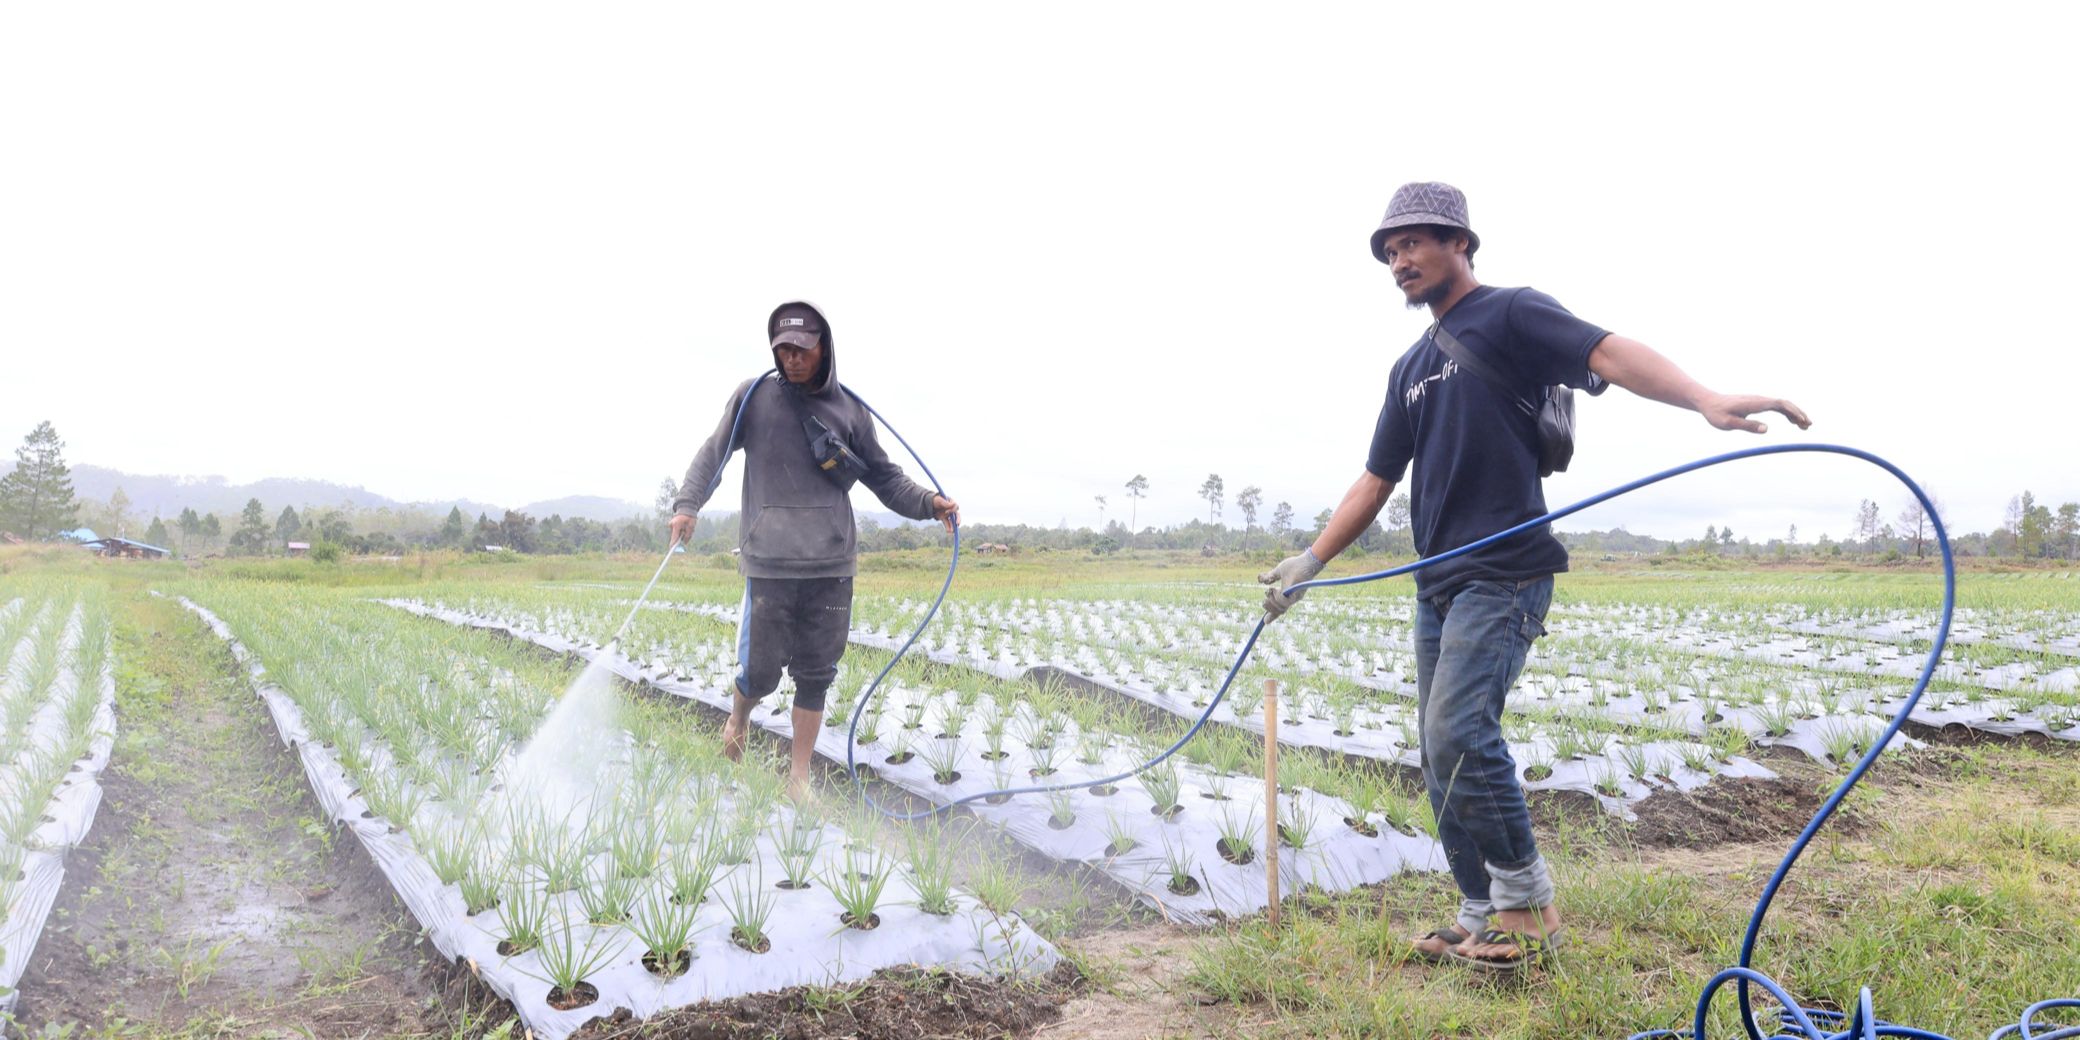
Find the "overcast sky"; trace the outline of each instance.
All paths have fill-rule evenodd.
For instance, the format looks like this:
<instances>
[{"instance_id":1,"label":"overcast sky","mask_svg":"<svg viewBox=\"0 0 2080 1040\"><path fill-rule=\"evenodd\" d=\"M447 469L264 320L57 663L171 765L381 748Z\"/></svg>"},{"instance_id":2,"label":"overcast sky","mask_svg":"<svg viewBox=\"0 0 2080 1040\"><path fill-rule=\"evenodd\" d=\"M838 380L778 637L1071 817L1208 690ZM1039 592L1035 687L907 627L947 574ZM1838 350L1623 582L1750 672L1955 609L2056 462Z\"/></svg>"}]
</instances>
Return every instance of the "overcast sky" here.
<instances>
[{"instance_id":1,"label":"overcast sky","mask_svg":"<svg viewBox=\"0 0 2080 1040\"><path fill-rule=\"evenodd\" d=\"M1249 484L1311 518L1359 474L1390 364L1424 328L1365 245L1397 183L1440 178L1467 191L1484 283L1540 287L1584 318L1655 345L1713 388L1789 396L1815 418L1811 433L1730 434L1619 390L1584 404L1575 470L1547 482L1555 505L1702 454L1792 438L1844 442L1888 456L1936 489L1957 529L1991 529L2013 494L2080 500L2076 333L2057 313L2075 277L2074 20L2056 5L1911 8L1906 5L1550 5L1126 5L323 5L7 4L0 21L0 443L53 420L72 460L146 473L327 478L407 500L458 496L511 504L581 492L648 501L662 476L681 473L736 382L768 366L763 319L781 299L809 297L830 315L844 381L895 421L974 521L1082 525L1128 513L1122 483L1145 473L1144 526L1206 515L1198 484L1218 472L1232 496ZM1694 537L1710 522L1752 537L1843 535L1861 497L1898 509L1904 494L1877 470L1844 460L1782 457L1713 470L1564 523Z\"/></svg>"}]
</instances>

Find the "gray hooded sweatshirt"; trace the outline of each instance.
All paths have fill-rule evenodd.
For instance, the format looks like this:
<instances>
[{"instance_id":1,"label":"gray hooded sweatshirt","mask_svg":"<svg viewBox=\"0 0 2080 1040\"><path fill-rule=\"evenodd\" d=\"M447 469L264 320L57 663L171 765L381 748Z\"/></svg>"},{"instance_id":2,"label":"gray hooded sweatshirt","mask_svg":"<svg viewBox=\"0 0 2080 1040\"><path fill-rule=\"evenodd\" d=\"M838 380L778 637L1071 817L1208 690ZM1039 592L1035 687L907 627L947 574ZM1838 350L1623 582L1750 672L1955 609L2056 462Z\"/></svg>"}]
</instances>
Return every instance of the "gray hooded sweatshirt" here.
<instances>
[{"instance_id":1,"label":"gray hooded sweatshirt","mask_svg":"<svg viewBox=\"0 0 2080 1040\"><path fill-rule=\"evenodd\" d=\"M810 383L798 388L774 373L744 382L731 394L717 427L695 455L673 504L676 514L694 516L705 506L718 472L728 462L725 452L740 403L750 394L736 443L744 453L739 569L744 576L759 578L849 577L855 573L856 523L848 496L818 469L797 411L783 395L799 395L804 411L841 436L869 470L861 482L891 511L914 520L932 519L934 492L910 480L879 446L871 414L836 380L834 341L827 320L823 320L824 363Z\"/></svg>"}]
</instances>

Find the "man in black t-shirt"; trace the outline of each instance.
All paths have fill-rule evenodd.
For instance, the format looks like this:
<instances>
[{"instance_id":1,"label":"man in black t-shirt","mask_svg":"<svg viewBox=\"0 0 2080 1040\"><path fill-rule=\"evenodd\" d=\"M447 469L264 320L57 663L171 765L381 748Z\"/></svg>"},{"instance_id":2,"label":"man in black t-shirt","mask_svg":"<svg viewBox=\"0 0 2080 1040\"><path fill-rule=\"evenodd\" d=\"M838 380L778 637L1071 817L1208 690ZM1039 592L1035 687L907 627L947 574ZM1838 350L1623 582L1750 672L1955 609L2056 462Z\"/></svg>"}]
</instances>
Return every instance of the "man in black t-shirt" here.
<instances>
[{"instance_id":1,"label":"man in black t-shirt","mask_svg":"<svg viewBox=\"0 0 2080 1040\"><path fill-rule=\"evenodd\" d=\"M1414 463L1409 481L1414 545L1423 557L1439 554L1544 514L1537 420L1516 405L1559 383L1596 392L1606 380L1645 398L1696 411L1718 429L1765 432L1750 415L1774 410L1804 429L1810 421L1796 405L1774 397L1716 394L1643 344L1576 318L1552 298L1533 289L1484 287L1474 278L1472 258L1481 241L1468 224L1464 195L1449 185L1431 182L1402 185L1370 244L1413 308L1424 308L1477 359L1518 385L1503 387L1450 359L1428 332L1394 364L1365 465L1312 547L1264 574L1267 610L1275 619L1303 595L1283 590L1313 577L1371 523ZM1442 845L1463 898L1457 920L1414 941L1418 956L1514 971L1556 945L1563 934L1548 870L1536 846L1518 777L1500 727L1505 700L1544 624L1556 573L1567 569L1567 552L1547 528L1540 528L1416 573L1415 643L1423 770Z\"/></svg>"}]
</instances>

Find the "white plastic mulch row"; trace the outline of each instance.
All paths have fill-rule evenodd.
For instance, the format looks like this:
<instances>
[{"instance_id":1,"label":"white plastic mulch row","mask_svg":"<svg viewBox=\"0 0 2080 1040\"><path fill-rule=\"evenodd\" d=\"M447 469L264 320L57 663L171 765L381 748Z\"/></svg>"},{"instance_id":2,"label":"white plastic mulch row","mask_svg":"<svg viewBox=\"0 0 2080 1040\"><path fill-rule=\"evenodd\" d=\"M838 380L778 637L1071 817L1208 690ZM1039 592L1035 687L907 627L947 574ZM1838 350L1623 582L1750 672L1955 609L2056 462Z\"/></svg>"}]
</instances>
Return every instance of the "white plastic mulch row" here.
<instances>
[{"instance_id":1,"label":"white plastic mulch row","mask_svg":"<svg viewBox=\"0 0 2080 1040\"><path fill-rule=\"evenodd\" d=\"M1530 739L1510 742L1521 784L1528 790L1576 791L1591 796L1610 811L1630 819L1632 806L1662 789L1693 790L1720 776L1772 778L1776 773L1745 757L1718 758L1706 746L1665 740L1630 744L1608 733L1578 755L1558 755L1555 739L1532 728ZM1360 687L1394 694L1406 703L1354 705L1349 711L1349 729L1343 731L1319 697L1304 691L1289 699L1277 733L1281 744L1323 749L1420 769L1421 759L1415 727L1414 690L1385 672L1301 665L1290 653L1271 664L1310 675L1325 671ZM1108 672L1088 654L1055 656L1044 666L1182 718L1198 718L1214 691L1196 674L1179 676L1161 662L1145 662L1141 674L1131 677ZM1797 719L1784 736L1768 737L1759 723L1741 722L1760 743L1784 743L1825 761L1829 728L1854 724L1838 718ZM1255 692L1240 678L1211 716L1212 721L1262 735L1264 728ZM964 652L944 646L922 650L929 659L1015 678L1033 671L971 645ZM893 650L901 640L861 627L850 638L861 645ZM718 620L735 621L736 608L702 605L691 609ZM1625 760L1628 750L1646 768L1636 776ZM1174 680L1154 685L1151 674ZM1680 713L1667 721L1681 725ZM1643 709L1637 720L1650 721ZM1692 732L1704 732L1699 721Z\"/></svg>"},{"instance_id":2,"label":"white plastic mulch row","mask_svg":"<svg viewBox=\"0 0 2080 1040\"><path fill-rule=\"evenodd\" d=\"M1597 718L1611 725L1673 728L1701 737L1714 725L1736 724L1758 745L1792 747L1824 763L1833 759L1829 746L1845 736L1858 740L1883 728L1902 697L1857 707L1863 699L1822 697L1828 682L1806 676L1788 677L1770 699L1778 717L1773 725L1766 707L1731 704L1712 688L1728 678L1697 668L1671 673L1652 663L1621 666L1540 647L1510 704L1513 712L1548 709ZM1197 714L1214 676L1209 671L1145 656L1137 673L1118 651L1149 635L1183 644L1179 654L1209 660L1231 659L1241 646L1240 627L1207 623L1203 615L1186 625L1160 607L1142 607L1133 631L1120 619L1061 617L1068 604L1049 604L1042 623L1087 641L1071 654L1048 654L1049 664L1136 697L1180 713ZM1401 650L1329 653L1321 641L1323 620L1315 619L1295 632L1280 632L1261 641L1257 653L1267 668L1307 675L1327 674L1362 687L1415 699L1411 659ZM1762 767L1737 759L1704 763L1691 747L1662 741L1652 755L1671 752L1684 758L1690 777L1658 771L1642 783L1629 783L1625 798L1600 797L1612 807L1638 800L1658 785L1687 789L1711 775L1752 776ZM1950 721L1989 721L1988 731L2001 732L1999 721L1945 704L1933 693L1912 718L1935 726ZM1367 729L1392 732L1402 721L1402 709L1368 704L1355 707L1354 737ZM1376 637L1393 617L1343 608L1331 624L1359 626ZM1374 757L1396 749L1316 735L1316 745ZM1540 733L1521 743L1520 766L1536 760ZM1578 789L1557 765L1555 777L1526 783ZM1174 691L1188 694L1184 708L1159 700ZM991 619L1027 629L1035 625L1031 612L1023 619ZM732 608L710 606L702 611L726 618ZM1705 718L1705 701L1719 705L1718 718ZM1592 754L1587 758L1591 775L1605 771ZM1895 737L1894 747L1916 745L1909 738ZM1630 743L1615 735L1606 739L1618 747ZM868 632L864 643L886 638ZM1296 732L1294 743L1310 742ZM1090 647L1108 647L1103 656Z\"/></svg>"},{"instance_id":3,"label":"white plastic mulch row","mask_svg":"<svg viewBox=\"0 0 2080 1040\"><path fill-rule=\"evenodd\" d=\"M1116 740L1087 762L1078 754L1085 736L1069 723L1053 739L1052 773L1035 777L1035 749L1017 724L1000 737L1004 758L988 761L980 716L964 719L957 738L941 738L942 720L955 695L884 686L879 738L856 751L857 760L886 781L938 805L1000 788L1079 782L1060 796L1018 795L1000 803L970 802L966 808L1020 842L1056 860L1083 864L1114 879L1171 920L1195 925L1261 910L1268 902L1262 862L1236 863L1221 855L1216 844L1226 830L1254 836L1253 849L1262 850L1264 790L1261 778L1220 775L1176 759L1183 810L1164 818L1142 785L1130 780L1109 793L1091 789L1088 781L1129 770L1144 760L1144 750ZM1362 829L1345 822L1355 814L1346 802L1308 790L1296 790L1280 797L1280 826L1297 838L1281 850L1279 868L1287 892L1303 887L1341 891L1380 881L1406 870L1444 870L1442 851L1432 838L1365 821ZM623 678L727 711L731 696L724 677L680 677L668 662L638 664L616 654L604 663ZM497 630L545 648L596 660L604 651L587 643L498 618L394 599L390 605L447 622ZM953 782L942 784L924 752L949 739L956 748ZM819 734L817 753L837 763L846 761L846 728L834 724ZM792 734L787 712L758 711L755 722L784 737ZM930 725L911 732L901 729L905 706L920 704ZM908 761L891 762L901 742L915 750ZM1132 840L1124 851L1114 845L1120 835ZM1173 886L1178 874L1193 881Z\"/></svg>"},{"instance_id":4,"label":"white plastic mulch row","mask_svg":"<svg viewBox=\"0 0 2080 1040\"><path fill-rule=\"evenodd\" d=\"M443 884L409 837L373 815L333 753L310 739L301 708L265 677L265 670L215 614L183 597L182 603L202 617L248 669L285 742L296 750L312 788L328 815L354 833L439 950L452 960L465 961L497 993L511 1002L533 1037L558 1040L592 1020L626 1008L639 1017L700 1002L803 985L828 985L862 979L883 968L912 965L939 966L984 973L1045 973L1060 959L1057 951L1016 917L988 914L970 900L950 915L927 914L917 907L917 894L899 871L891 873L873 931L842 927L838 902L821 886L773 894L772 885L783 876L773 839L761 834L749 863L715 888L719 895L738 885L758 885L774 897L774 915L766 930L772 953L751 953L730 940L730 920L717 897L703 905L689 971L665 980L642 965L643 944L631 939L603 967L584 976L600 996L580 1009L558 1010L548 1003L551 987L534 951L508 956L498 951L502 930L496 909L471 917L456 885ZM838 842L824 842L812 870L818 876L843 868ZM601 929L600 943L613 943L612 929ZM575 892L552 898L574 902Z\"/></svg>"},{"instance_id":5,"label":"white plastic mulch row","mask_svg":"<svg viewBox=\"0 0 2080 1040\"><path fill-rule=\"evenodd\" d=\"M87 836L101 803L102 789L97 779L108 764L115 736L113 655L101 675L88 755L74 763L43 812L44 819L24 845L19 879L0 879L0 912L4 912L4 924L0 924L0 1016L13 1012L18 996L15 987L27 967L63 880L66 854ZM58 715L59 690L77 692L78 677L70 665L81 622L77 609L65 623L65 658L68 662L53 685L52 697L28 722L28 749L4 773L12 780L14 767L39 750L53 748L63 739L64 722ZM14 675L31 642L26 636L1 665L0 682ZM0 798L12 795L11 790L0 790ZM8 609L20 609L20 600Z\"/></svg>"},{"instance_id":6,"label":"white plastic mulch row","mask_svg":"<svg viewBox=\"0 0 2080 1040\"><path fill-rule=\"evenodd\" d=\"M1726 699L1709 691L1717 680L1743 678L1736 673L1716 676L1708 660L1795 668L1807 673L1785 680L1770 700L1802 721L1785 734L1753 719L1734 719L1761 744L1785 743L1823 760L1827 734L1871 730L1887 722L1924 662L1921 653L1894 645L1844 646L1765 631L1793 620L1780 612L1737 616L1724 625L1699 625L1682 612L1661 608L1556 608L1555 618L1595 636L1548 640L1535 648L1526 688L1535 707L1548 698L1531 684L1541 674L1597 677L1605 691L1630 692L1635 683L1669 681L1659 700ZM1170 655L1214 661L1233 658L1252 617L1227 605L1187 611L1173 605L1130 602L1037 601L946 609L954 635L935 640L930 649L1003 665L1017 657L1101 672L1118 658L1153 647L1169 647ZM2001 735L2035 732L2061 739L2080 739L2080 706L2070 696L2080 685L2080 667L2050 659L1979 666L1953 661L1940 664L1936 678L1967 690L1931 689L1911 719L1929 726L1961 725ZM1332 671L1362 685L1412 696L1412 661L1404 650L1348 647L1381 642L1390 629L1406 630L1407 605L1345 601L1294 614L1260 640L1257 655L1271 669L1311 674L1329 658L1339 663ZM1898 680L1898 690L1855 692L1854 702L1812 711L1812 693L1836 681L1814 672ZM1606 715L1619 724L1660 724L1644 691L1633 718L1578 699L1557 705ZM1612 647L1653 646L1658 655L1639 662L1614 661ZM1066 663L1059 651L1036 654L1035 637L1075 647ZM1672 673L1662 665L1668 650L1688 658ZM1026 638L1023 653L1015 656L1006 644L1009 634ZM2070 627L2070 619L2038 619L2051 632ZM897 617L923 609L921 602L897 604ZM1689 731L1701 736L1704 724L1692 718ZM963 625L987 635L962 637ZM1988 622L1969 630L1985 637ZM1348 649L1330 653L1332 641Z\"/></svg>"}]
</instances>

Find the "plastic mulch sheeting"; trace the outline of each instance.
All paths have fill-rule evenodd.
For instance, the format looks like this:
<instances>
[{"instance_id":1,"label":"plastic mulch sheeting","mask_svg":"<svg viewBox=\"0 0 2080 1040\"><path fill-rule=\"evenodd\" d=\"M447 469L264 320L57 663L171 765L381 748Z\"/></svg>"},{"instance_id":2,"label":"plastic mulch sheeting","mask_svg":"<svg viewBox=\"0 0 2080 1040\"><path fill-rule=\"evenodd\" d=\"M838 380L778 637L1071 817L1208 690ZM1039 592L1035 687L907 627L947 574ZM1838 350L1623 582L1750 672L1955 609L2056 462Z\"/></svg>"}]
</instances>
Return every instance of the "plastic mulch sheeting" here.
<instances>
[{"instance_id":1,"label":"plastic mulch sheeting","mask_svg":"<svg viewBox=\"0 0 2080 1040\"><path fill-rule=\"evenodd\" d=\"M452 960L465 961L495 991L510 1001L534 1037L559 1040L588 1022L626 1008L639 1017L698 1002L803 985L826 985L862 979L881 969L904 965L936 965L985 974L1041 974L1057 964L1059 953L1016 917L998 917L967 900L952 915L931 915L916 908L917 895L900 871L892 871L877 912L881 924L869 932L842 926L836 901L821 884L799 891L772 891L781 876L772 839L761 834L753 858L760 866L736 871L701 908L690 971L666 980L643 966L643 945L629 936L605 966L584 976L598 991L598 999L580 1008L559 1011L548 1004L551 987L534 951L508 956L498 951L501 929L497 909L471 917L457 887L441 883L410 838L371 813L331 751L309 740L302 711L288 695L265 680L265 671L221 620L205 608L184 599L183 604L204 618L246 666L284 741L296 750L312 787L327 814L354 832L438 949ZM772 952L752 953L732 942L724 900L737 885L757 885L774 897L774 915L766 930ZM824 842L812 871L816 877L846 866L838 842ZM584 924L573 892L556 896L597 942L613 943L612 931Z\"/></svg>"},{"instance_id":2,"label":"plastic mulch sheeting","mask_svg":"<svg viewBox=\"0 0 2080 1040\"><path fill-rule=\"evenodd\" d=\"M1083 864L1106 874L1174 922L1200 925L1261 910L1269 903L1261 854L1265 838L1263 785L1260 777L1218 775L1177 758L1182 812L1160 818L1143 786L1130 780L1109 794L1080 785L1062 794L1065 804L1037 794L1018 795L996 805L981 800L966 805L976 816L1051 859ZM987 762L979 715L967 718L957 739L956 780L941 784L923 752L940 738L938 724L900 737L902 708L921 701L937 709L953 695L884 686L881 730L875 743L857 748L856 759L883 780L937 804L1005 787L1062 783L1123 772L1145 760L1144 750L1114 739L1096 763L1078 760L1082 737L1071 722L1056 737L1055 774L1033 776L1033 751L1015 724L1001 738L1006 758ZM1344 801L1311 791L1298 789L1279 798L1280 823L1290 836L1305 836L1281 849L1279 866L1283 890L1350 890L1409 870L1445 870L1442 849L1428 835L1401 832L1383 823L1366 825L1369 834L1344 822L1355 813ZM593 659L604 651L555 633L539 632L498 619L402 600L390 600L392 606L447 622L501 631L550 650ZM669 669L632 662L616 654L605 665L625 679L727 711L732 693L723 686L675 677ZM842 764L846 759L846 727L832 724L818 736L817 754ZM1253 836L1251 858L1233 863L1216 849L1225 829ZM792 733L788 713L760 710L751 716L758 725L784 737ZM903 741L914 751L903 763L889 762ZM1116 835L1132 838L1126 850L1113 849ZM930 709L923 714L936 724L942 715Z\"/></svg>"}]
</instances>

